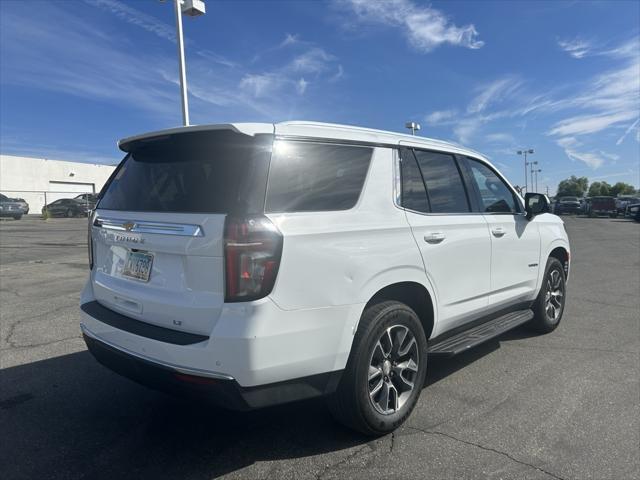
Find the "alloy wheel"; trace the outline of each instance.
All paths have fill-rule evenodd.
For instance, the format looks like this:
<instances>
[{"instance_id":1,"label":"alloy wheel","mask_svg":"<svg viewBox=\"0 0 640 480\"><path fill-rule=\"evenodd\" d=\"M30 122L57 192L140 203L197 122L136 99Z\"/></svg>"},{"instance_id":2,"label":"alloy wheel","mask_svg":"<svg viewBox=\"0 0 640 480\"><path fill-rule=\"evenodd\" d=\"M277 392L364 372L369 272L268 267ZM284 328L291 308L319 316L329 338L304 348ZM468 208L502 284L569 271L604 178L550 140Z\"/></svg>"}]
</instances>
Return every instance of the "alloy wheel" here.
<instances>
[{"instance_id":1,"label":"alloy wheel","mask_svg":"<svg viewBox=\"0 0 640 480\"><path fill-rule=\"evenodd\" d=\"M549 320L555 323L559 320L560 315L562 311L564 300L564 286L562 280L562 274L558 269L554 269L550 273L546 283L545 304L545 312Z\"/></svg>"},{"instance_id":2,"label":"alloy wheel","mask_svg":"<svg viewBox=\"0 0 640 480\"><path fill-rule=\"evenodd\" d=\"M376 343L371 354L368 371L368 383L369 397L375 409L382 414L389 415L398 412L410 397L415 387L415 383L418 373L418 366L420 361L418 344L414 335L409 328L403 325L393 325L386 329Z\"/></svg>"}]
</instances>

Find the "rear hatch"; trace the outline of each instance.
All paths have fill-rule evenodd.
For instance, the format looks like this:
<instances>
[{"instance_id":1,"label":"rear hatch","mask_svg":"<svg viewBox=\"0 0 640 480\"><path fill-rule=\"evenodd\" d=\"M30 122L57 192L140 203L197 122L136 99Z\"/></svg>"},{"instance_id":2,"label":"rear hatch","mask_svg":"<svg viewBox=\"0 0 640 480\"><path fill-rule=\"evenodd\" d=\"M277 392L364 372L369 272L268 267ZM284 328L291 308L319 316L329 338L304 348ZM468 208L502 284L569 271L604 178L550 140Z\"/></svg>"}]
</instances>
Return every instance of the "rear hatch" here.
<instances>
[{"instance_id":1,"label":"rear hatch","mask_svg":"<svg viewBox=\"0 0 640 480\"><path fill-rule=\"evenodd\" d=\"M92 282L96 300L106 307L135 319L160 326L188 332L207 335L211 333L225 300L224 253L223 240L226 215L240 216L263 212L272 138L271 134L246 135L232 128L220 128L197 131L186 130L132 141L122 146L128 153L103 190L93 218L91 231L93 258Z\"/></svg>"}]
</instances>

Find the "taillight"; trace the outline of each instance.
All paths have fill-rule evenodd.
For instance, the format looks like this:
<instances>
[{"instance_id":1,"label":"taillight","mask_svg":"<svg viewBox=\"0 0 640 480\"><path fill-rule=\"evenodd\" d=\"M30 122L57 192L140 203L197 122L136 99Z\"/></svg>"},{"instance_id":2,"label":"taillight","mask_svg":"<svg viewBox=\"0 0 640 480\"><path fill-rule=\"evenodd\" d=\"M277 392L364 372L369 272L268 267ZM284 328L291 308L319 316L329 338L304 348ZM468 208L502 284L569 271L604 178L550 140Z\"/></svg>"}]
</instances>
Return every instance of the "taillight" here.
<instances>
[{"instance_id":1,"label":"taillight","mask_svg":"<svg viewBox=\"0 0 640 480\"><path fill-rule=\"evenodd\" d=\"M226 283L225 302L235 302L255 300L267 296L271 291L274 285L278 271L281 256L283 239L276 226L267 218L263 216L257 216L246 218L236 218L227 216L225 222L224 246L225 250L225 274Z\"/></svg>"},{"instance_id":2,"label":"taillight","mask_svg":"<svg viewBox=\"0 0 640 480\"><path fill-rule=\"evenodd\" d=\"M90 270L93 270L94 261L93 254L92 228L95 216L95 211L93 212L89 212L88 219L88 235L87 239L88 247L88 258Z\"/></svg>"}]
</instances>

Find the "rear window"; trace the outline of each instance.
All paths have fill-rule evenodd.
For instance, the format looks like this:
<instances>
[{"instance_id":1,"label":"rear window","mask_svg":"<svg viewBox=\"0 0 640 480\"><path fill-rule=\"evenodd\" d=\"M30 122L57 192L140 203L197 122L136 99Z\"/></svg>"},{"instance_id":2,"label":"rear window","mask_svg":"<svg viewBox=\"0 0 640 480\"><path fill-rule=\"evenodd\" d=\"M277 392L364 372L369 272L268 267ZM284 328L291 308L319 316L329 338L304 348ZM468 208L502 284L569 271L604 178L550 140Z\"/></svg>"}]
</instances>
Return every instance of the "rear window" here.
<instances>
[{"instance_id":1,"label":"rear window","mask_svg":"<svg viewBox=\"0 0 640 480\"><path fill-rule=\"evenodd\" d=\"M132 146L131 150L102 193L99 208L113 210L193 213L259 213L263 211L265 190L273 137L269 135L248 136L228 130L180 133L138 142Z\"/></svg>"},{"instance_id":2,"label":"rear window","mask_svg":"<svg viewBox=\"0 0 640 480\"><path fill-rule=\"evenodd\" d=\"M275 140L269 175L265 210L270 213L344 210L354 207L357 202L365 180L373 150L371 147L354 146Z\"/></svg>"}]
</instances>

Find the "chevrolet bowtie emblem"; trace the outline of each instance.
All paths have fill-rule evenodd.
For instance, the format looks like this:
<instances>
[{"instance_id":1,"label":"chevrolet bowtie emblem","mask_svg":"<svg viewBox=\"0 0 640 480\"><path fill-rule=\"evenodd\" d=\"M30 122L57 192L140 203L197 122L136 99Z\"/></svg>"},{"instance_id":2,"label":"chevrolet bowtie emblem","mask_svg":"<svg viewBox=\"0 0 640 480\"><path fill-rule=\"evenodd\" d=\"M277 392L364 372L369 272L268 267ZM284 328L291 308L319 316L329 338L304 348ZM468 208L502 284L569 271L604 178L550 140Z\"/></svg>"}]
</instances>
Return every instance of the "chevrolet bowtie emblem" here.
<instances>
[{"instance_id":1,"label":"chevrolet bowtie emblem","mask_svg":"<svg viewBox=\"0 0 640 480\"><path fill-rule=\"evenodd\" d=\"M124 223L123 226L125 229L125 230L129 232L130 231L135 227L135 223L131 222L126 222L128 223Z\"/></svg>"}]
</instances>

